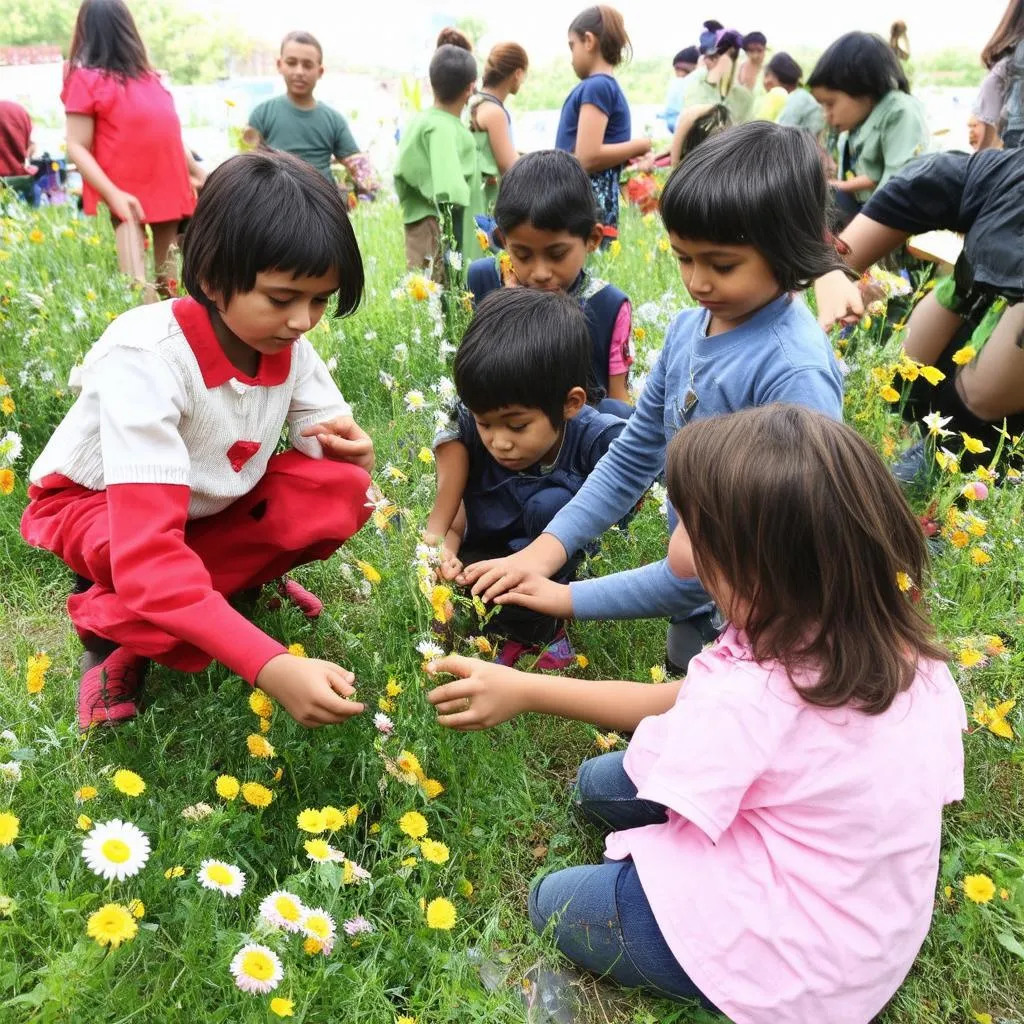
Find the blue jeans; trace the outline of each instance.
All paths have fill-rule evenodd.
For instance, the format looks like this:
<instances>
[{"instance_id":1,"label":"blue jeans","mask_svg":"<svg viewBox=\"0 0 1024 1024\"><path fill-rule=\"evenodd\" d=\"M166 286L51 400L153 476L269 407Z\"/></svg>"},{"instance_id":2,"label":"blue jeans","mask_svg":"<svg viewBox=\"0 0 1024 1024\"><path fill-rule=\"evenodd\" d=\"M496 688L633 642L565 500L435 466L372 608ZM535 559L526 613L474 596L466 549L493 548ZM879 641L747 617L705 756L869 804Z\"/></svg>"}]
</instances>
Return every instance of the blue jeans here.
<instances>
[{"instance_id":1,"label":"blue jeans","mask_svg":"<svg viewBox=\"0 0 1024 1024\"><path fill-rule=\"evenodd\" d=\"M658 927L631 859L565 869L544 876L534 885L529 898L530 921L539 932L550 926L558 949L575 964L598 975L608 976L623 986L644 988L664 998L698 1001L713 1013L717 1009L705 998L673 956ZM667 818L664 806L637 798L636 789L623 768L624 752L613 752L588 760L580 767L573 800L582 817L598 825L617 830L663 822Z\"/></svg>"}]
</instances>

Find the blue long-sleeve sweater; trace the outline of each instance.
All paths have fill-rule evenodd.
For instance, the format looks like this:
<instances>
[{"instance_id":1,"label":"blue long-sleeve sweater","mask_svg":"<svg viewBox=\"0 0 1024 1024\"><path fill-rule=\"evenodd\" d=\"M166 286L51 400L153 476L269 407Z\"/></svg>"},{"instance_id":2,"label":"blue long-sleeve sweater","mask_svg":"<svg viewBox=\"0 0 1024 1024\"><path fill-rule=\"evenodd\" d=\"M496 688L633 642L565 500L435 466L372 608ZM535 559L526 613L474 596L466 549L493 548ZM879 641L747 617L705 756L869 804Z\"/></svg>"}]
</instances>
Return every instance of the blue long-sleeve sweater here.
<instances>
[{"instance_id":1,"label":"blue long-sleeve sweater","mask_svg":"<svg viewBox=\"0 0 1024 1024\"><path fill-rule=\"evenodd\" d=\"M842 419L842 378L828 340L803 302L785 294L760 309L749 320L729 332L711 337L706 335L710 314L702 309L685 309L671 324L661 354L648 379L632 417L576 496L556 516L544 531L557 537L570 556L627 514L663 469L667 444L683 425L704 418L780 401L800 404ZM711 600L696 581L676 578L664 560L634 570L570 585L576 619L623 619L665 616L686 617L708 607Z\"/></svg>"}]
</instances>

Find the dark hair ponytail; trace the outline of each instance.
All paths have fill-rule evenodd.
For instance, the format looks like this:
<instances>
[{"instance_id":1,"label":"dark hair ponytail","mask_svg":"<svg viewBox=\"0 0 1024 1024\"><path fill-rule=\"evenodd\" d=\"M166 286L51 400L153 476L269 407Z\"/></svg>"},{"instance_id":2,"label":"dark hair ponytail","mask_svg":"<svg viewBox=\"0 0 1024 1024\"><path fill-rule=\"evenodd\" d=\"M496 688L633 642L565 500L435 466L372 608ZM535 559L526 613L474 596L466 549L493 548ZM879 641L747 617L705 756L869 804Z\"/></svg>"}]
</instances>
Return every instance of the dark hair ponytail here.
<instances>
[{"instance_id":1,"label":"dark hair ponytail","mask_svg":"<svg viewBox=\"0 0 1024 1024\"><path fill-rule=\"evenodd\" d=\"M568 30L582 38L588 32L594 35L598 41L601 54L604 60L614 66L632 58L632 49L630 39L625 29L623 17L619 11L608 5L590 6L575 17Z\"/></svg>"}]
</instances>

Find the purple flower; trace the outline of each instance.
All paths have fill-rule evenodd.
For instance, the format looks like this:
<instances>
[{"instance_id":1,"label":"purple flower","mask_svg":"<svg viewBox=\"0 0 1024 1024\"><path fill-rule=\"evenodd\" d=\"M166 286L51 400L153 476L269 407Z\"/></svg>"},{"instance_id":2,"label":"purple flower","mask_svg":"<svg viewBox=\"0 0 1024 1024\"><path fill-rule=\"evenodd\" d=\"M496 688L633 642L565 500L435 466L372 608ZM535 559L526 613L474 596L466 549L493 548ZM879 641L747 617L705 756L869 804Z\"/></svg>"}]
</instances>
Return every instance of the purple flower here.
<instances>
[{"instance_id":1,"label":"purple flower","mask_svg":"<svg viewBox=\"0 0 1024 1024\"><path fill-rule=\"evenodd\" d=\"M352 936L371 933L375 931L374 925L362 916L360 916L343 922L343 929L347 935Z\"/></svg>"}]
</instances>

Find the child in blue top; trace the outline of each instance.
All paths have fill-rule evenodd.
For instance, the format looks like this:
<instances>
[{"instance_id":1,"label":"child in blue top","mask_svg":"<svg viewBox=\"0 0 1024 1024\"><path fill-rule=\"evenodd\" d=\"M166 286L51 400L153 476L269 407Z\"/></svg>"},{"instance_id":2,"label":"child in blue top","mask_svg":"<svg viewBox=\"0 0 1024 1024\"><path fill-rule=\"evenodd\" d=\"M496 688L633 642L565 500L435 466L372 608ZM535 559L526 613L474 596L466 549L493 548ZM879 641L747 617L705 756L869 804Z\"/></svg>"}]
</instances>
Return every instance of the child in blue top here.
<instances>
[{"instance_id":1,"label":"child in blue top","mask_svg":"<svg viewBox=\"0 0 1024 1024\"><path fill-rule=\"evenodd\" d=\"M497 291L481 303L454 359L454 380L460 401L448 425L435 438L437 494L424 537L429 544L443 541L441 573L449 581L461 574L463 562L504 556L522 550L545 529L557 512L573 498L625 425L621 418L603 414L586 404L590 344L584 318L577 303L559 293L520 288ZM539 654L538 668L565 668L575 657L560 620L530 610L508 607L488 625L506 640L498 659L509 666L529 651ZM574 578L580 555L560 566L555 578L565 583Z\"/></svg>"},{"instance_id":2,"label":"child in blue top","mask_svg":"<svg viewBox=\"0 0 1024 1024\"><path fill-rule=\"evenodd\" d=\"M611 7L603 5L587 8L570 23L568 40L574 72L581 80L563 103L556 138L556 147L574 154L589 175L600 209L605 243L617 236L620 173L626 163L649 152L652 144L649 138L631 139L631 115L625 95L613 75L614 69L631 49L621 13Z\"/></svg>"},{"instance_id":3,"label":"child in blue top","mask_svg":"<svg viewBox=\"0 0 1024 1024\"><path fill-rule=\"evenodd\" d=\"M715 632L710 598L696 579L678 579L664 561L612 576L561 587L548 579L570 556L629 511L663 469L667 443L682 426L699 419L775 402L796 403L842 418L842 378L827 339L795 291L806 287L822 267L843 268L826 236L827 184L815 142L806 132L765 122L751 122L708 139L679 166L668 182L661 198L661 213L687 289L701 308L682 311L669 329L662 352L621 437L574 500L554 518L540 538L512 557L469 566L460 579L485 599L580 618L635 618L665 615L677 617L669 632L668 665L679 672Z\"/></svg>"},{"instance_id":4,"label":"child in blue top","mask_svg":"<svg viewBox=\"0 0 1024 1024\"><path fill-rule=\"evenodd\" d=\"M588 177L576 159L558 149L531 153L519 159L503 177L494 213L505 250L499 257L485 257L470 264L467 283L476 303L498 288L518 285L543 291L560 290L575 299L583 309L591 339L591 391L599 400L599 411L625 416L630 415L628 373L631 362L631 309L628 297L618 288L589 274L585 269L586 257L600 245L602 231Z\"/></svg>"}]
</instances>

